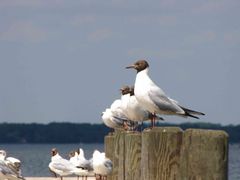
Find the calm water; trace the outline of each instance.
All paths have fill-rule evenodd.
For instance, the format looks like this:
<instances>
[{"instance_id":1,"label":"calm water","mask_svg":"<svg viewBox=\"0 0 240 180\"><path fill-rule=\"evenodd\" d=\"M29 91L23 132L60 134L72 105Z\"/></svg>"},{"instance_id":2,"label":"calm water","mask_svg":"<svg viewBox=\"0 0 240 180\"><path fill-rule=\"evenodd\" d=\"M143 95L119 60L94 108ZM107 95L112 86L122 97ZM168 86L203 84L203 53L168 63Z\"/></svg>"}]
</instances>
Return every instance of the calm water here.
<instances>
[{"instance_id":1,"label":"calm water","mask_svg":"<svg viewBox=\"0 0 240 180\"><path fill-rule=\"evenodd\" d=\"M53 147L55 147L59 150L60 154L66 158L68 158L67 155L71 150L76 149L80 147L85 150L85 155L88 159L92 156L92 152L96 149L103 151L105 146L102 144L45 144L3 144L5 145L0 145L0 149L5 149L8 153L8 155L18 158L22 161L22 167L23 175L27 177L30 176L51 176L51 175L48 169L48 165L50 161L50 152ZM240 180L240 144L234 144L229 146L229 180Z\"/></svg>"},{"instance_id":2,"label":"calm water","mask_svg":"<svg viewBox=\"0 0 240 180\"><path fill-rule=\"evenodd\" d=\"M68 154L70 151L78 149L80 147L84 149L86 158L91 158L92 154L95 149L102 151L104 150L104 145L102 144L2 144L1 146L0 144L0 149L2 149L6 150L8 155L11 156L15 157L21 160L22 164L22 172L23 176L27 177L34 176L49 176L53 175L49 172L48 165L50 161L51 155L51 150L53 147L57 148L61 156L62 156L67 159L69 159Z\"/></svg>"}]
</instances>

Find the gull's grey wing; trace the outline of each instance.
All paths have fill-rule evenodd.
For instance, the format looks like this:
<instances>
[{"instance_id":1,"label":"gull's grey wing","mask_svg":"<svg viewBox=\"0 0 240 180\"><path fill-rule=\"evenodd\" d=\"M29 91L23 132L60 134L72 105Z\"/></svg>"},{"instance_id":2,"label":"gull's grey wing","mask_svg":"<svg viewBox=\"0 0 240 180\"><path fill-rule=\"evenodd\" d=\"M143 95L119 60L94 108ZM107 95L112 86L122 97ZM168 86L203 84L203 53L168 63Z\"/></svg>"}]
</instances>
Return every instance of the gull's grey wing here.
<instances>
[{"instance_id":1,"label":"gull's grey wing","mask_svg":"<svg viewBox=\"0 0 240 180\"><path fill-rule=\"evenodd\" d=\"M113 164L111 160L107 160L104 162L104 166L108 168L108 169L112 169L113 165Z\"/></svg>"},{"instance_id":2,"label":"gull's grey wing","mask_svg":"<svg viewBox=\"0 0 240 180\"><path fill-rule=\"evenodd\" d=\"M66 172L74 170L73 169L73 165L70 164L69 166L69 163L65 163L64 161L53 161L55 162L51 162L53 163L51 164L53 168Z\"/></svg>"},{"instance_id":3,"label":"gull's grey wing","mask_svg":"<svg viewBox=\"0 0 240 180\"><path fill-rule=\"evenodd\" d=\"M121 118L117 116L113 116L113 119L112 119L114 122L115 123L119 126L122 126L124 122L124 119Z\"/></svg>"},{"instance_id":4,"label":"gull's grey wing","mask_svg":"<svg viewBox=\"0 0 240 180\"><path fill-rule=\"evenodd\" d=\"M4 161L0 161L0 172L2 172L2 174L7 175L13 175L17 177L18 175L18 173L17 172L12 170L12 169L8 167L6 163Z\"/></svg>"},{"instance_id":5,"label":"gull's grey wing","mask_svg":"<svg viewBox=\"0 0 240 180\"><path fill-rule=\"evenodd\" d=\"M149 90L148 94L150 98L158 108L162 111L167 113L171 113L184 114L184 112L175 102L170 100L159 87L155 86L151 86L151 88Z\"/></svg>"},{"instance_id":6,"label":"gull's grey wing","mask_svg":"<svg viewBox=\"0 0 240 180\"><path fill-rule=\"evenodd\" d=\"M79 164L79 168L80 167L84 169L88 169L87 170L91 169L91 162L88 160L83 160L85 161L81 161Z\"/></svg>"},{"instance_id":7,"label":"gull's grey wing","mask_svg":"<svg viewBox=\"0 0 240 180\"><path fill-rule=\"evenodd\" d=\"M90 167L89 171L93 170L93 158L92 158L88 160L90 163Z\"/></svg>"},{"instance_id":8,"label":"gull's grey wing","mask_svg":"<svg viewBox=\"0 0 240 180\"><path fill-rule=\"evenodd\" d=\"M180 107L186 112L190 114L199 115L206 115L204 113L194 110L187 108L179 104L178 101L175 100L170 98L171 97L168 97L169 99L170 100L176 104Z\"/></svg>"}]
</instances>

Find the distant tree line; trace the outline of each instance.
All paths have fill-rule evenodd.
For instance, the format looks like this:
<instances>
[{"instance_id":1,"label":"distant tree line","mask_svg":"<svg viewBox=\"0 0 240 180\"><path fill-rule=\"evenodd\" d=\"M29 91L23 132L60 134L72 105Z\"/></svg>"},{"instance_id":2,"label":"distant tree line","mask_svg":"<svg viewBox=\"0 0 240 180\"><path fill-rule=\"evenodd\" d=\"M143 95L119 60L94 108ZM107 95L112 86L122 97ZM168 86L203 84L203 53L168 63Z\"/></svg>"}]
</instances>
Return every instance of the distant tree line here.
<instances>
[{"instance_id":1,"label":"distant tree line","mask_svg":"<svg viewBox=\"0 0 240 180\"><path fill-rule=\"evenodd\" d=\"M41 124L33 123L29 124L19 123L0 123L0 143L103 143L104 139L104 136L108 134L111 130L102 124L76 123L57 123ZM219 124L205 123L187 123L179 124L159 123L158 126L178 126L184 130L189 128L210 129L218 130L222 130L226 131L229 135L229 142L234 143L240 142L240 125L231 125L223 126Z\"/></svg>"}]
</instances>

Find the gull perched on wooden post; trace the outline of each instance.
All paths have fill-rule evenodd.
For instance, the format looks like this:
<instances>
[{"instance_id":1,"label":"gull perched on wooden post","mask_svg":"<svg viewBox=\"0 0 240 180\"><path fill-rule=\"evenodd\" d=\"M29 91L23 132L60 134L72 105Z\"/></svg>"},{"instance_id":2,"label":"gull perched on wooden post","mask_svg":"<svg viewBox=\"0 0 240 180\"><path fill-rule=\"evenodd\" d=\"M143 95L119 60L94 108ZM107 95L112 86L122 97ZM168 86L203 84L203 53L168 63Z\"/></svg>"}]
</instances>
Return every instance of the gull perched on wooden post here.
<instances>
[{"instance_id":1,"label":"gull perched on wooden post","mask_svg":"<svg viewBox=\"0 0 240 180\"><path fill-rule=\"evenodd\" d=\"M189 117L198 118L198 117L194 115L204 115L204 113L196 111L186 108L182 106L176 101L166 96L165 92L158 86L151 79L148 74L149 69L149 65L147 61L145 60L140 60L134 63L134 64L127 67L125 68L133 68L137 70L137 73L135 81L134 89L134 93L136 98L143 108L149 111L154 114L172 115L176 115L184 117ZM155 123L155 118L153 118L152 121L152 127L154 127Z\"/></svg>"}]
</instances>

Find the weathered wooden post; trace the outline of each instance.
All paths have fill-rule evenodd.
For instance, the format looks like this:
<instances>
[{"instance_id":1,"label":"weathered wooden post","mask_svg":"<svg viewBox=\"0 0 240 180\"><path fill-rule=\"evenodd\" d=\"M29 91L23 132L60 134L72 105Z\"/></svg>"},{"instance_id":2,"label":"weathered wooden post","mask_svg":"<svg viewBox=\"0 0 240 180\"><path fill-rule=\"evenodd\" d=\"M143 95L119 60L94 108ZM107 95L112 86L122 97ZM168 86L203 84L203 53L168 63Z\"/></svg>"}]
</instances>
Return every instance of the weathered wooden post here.
<instances>
[{"instance_id":1,"label":"weathered wooden post","mask_svg":"<svg viewBox=\"0 0 240 180\"><path fill-rule=\"evenodd\" d=\"M112 175L108 177L108 180L135 180L139 179L144 180L226 180L228 175L228 136L226 132L217 130L188 129L184 133L179 127L159 127L145 130L141 133L134 132L116 131L113 136L109 135L105 137L105 148L106 156L110 158L113 162L114 169Z\"/></svg>"},{"instance_id":2,"label":"weathered wooden post","mask_svg":"<svg viewBox=\"0 0 240 180\"><path fill-rule=\"evenodd\" d=\"M113 162L114 148L114 134L110 134L106 136L105 135L104 142L104 146L106 157L112 160ZM108 175L107 179L110 180L114 179L113 178L113 175L111 174L112 175Z\"/></svg>"},{"instance_id":3,"label":"weathered wooden post","mask_svg":"<svg viewBox=\"0 0 240 180\"><path fill-rule=\"evenodd\" d=\"M108 156L110 157L111 156L113 164L113 171L111 176L111 180L124 180L124 176L125 172L124 171L125 153L125 148L124 150L125 144L125 133L127 132L120 130L116 130L114 134L113 139L112 145L114 150L108 153L112 153L113 154ZM106 148L108 148L107 146Z\"/></svg>"},{"instance_id":4,"label":"weathered wooden post","mask_svg":"<svg viewBox=\"0 0 240 180\"><path fill-rule=\"evenodd\" d=\"M118 168L118 180L125 180L125 137L128 132L126 131L121 131L119 138L119 158L118 163L119 161Z\"/></svg>"},{"instance_id":5,"label":"weathered wooden post","mask_svg":"<svg viewBox=\"0 0 240 180\"><path fill-rule=\"evenodd\" d=\"M141 137L141 133L139 132L130 132L132 133L127 133L125 137L125 180L139 180L141 176Z\"/></svg>"},{"instance_id":6,"label":"weathered wooden post","mask_svg":"<svg viewBox=\"0 0 240 180\"><path fill-rule=\"evenodd\" d=\"M209 130L193 129L189 129L184 132L183 141L181 152L181 179L184 180L226 180L228 175L228 167L227 169L228 163L228 136L226 132L218 130Z\"/></svg>"},{"instance_id":7,"label":"weathered wooden post","mask_svg":"<svg viewBox=\"0 0 240 180\"><path fill-rule=\"evenodd\" d=\"M121 131L116 131L114 134L114 142L113 140L114 151L112 156L113 168L112 176L112 180L118 180L118 175L119 159L119 139Z\"/></svg>"},{"instance_id":8,"label":"weathered wooden post","mask_svg":"<svg viewBox=\"0 0 240 180\"><path fill-rule=\"evenodd\" d=\"M141 165L141 180L173 180L180 179L180 170L179 172L180 164L180 153L182 141L182 135L183 133L181 129L177 127L158 127L148 130L144 130L142 133L142 142Z\"/></svg>"}]
</instances>

